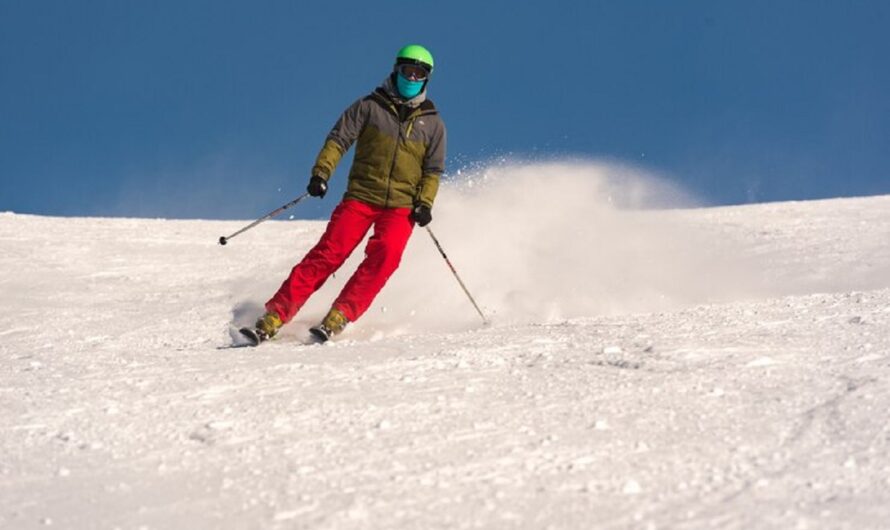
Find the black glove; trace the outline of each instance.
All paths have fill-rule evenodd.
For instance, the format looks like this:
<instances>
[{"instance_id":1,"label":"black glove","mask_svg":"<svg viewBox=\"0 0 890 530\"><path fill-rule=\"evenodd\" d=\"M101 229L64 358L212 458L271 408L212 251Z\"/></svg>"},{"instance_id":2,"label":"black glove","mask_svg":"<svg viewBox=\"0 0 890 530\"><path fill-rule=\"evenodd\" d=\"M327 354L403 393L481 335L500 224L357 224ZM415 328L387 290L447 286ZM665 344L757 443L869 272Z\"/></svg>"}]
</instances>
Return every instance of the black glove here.
<instances>
[{"instance_id":1,"label":"black glove","mask_svg":"<svg viewBox=\"0 0 890 530\"><path fill-rule=\"evenodd\" d=\"M316 176L312 176L308 185L307 188L308 193L313 197L323 198L327 191L327 185L326 181L322 177Z\"/></svg>"},{"instance_id":2,"label":"black glove","mask_svg":"<svg viewBox=\"0 0 890 530\"><path fill-rule=\"evenodd\" d=\"M423 204L418 204L413 210L411 215L413 219L420 227L424 227L431 222L432 218L431 211L430 207Z\"/></svg>"}]
</instances>

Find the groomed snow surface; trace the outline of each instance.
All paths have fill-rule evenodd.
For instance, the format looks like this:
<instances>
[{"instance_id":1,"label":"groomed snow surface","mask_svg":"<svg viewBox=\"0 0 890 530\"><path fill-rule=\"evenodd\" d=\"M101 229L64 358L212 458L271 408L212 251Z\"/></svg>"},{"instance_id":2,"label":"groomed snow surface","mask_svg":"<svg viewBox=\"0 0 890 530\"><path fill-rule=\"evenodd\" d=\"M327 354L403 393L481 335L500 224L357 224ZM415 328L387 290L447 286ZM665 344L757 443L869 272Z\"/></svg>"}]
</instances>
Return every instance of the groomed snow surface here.
<instances>
[{"instance_id":1,"label":"groomed snow surface","mask_svg":"<svg viewBox=\"0 0 890 530\"><path fill-rule=\"evenodd\" d=\"M890 196L702 209L665 183L630 169L597 162L490 167L442 189L431 226L493 325L484 327L423 229L415 231L401 266L369 313L331 344L306 345L307 327L319 320L354 268L360 250L274 341L257 348L229 348L233 326L248 324L324 228L323 221L275 221L261 225L221 247L215 242L247 222L55 218L0 213L0 528L132 529L209 528L423 528L889 528L890 513Z\"/></svg>"}]
</instances>

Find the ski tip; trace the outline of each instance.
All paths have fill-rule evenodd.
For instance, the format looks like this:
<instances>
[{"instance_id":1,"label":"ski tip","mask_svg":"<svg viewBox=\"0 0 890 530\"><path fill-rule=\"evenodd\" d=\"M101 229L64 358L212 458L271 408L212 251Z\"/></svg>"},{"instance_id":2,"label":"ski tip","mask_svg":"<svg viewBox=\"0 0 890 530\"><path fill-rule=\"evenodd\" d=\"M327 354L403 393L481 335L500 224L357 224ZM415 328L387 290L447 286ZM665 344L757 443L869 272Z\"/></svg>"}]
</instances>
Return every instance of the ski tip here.
<instances>
[{"instance_id":1,"label":"ski tip","mask_svg":"<svg viewBox=\"0 0 890 530\"><path fill-rule=\"evenodd\" d=\"M249 341L248 345L253 346L258 346L262 341L261 339L254 329L248 328L246 327L239 330L240 334Z\"/></svg>"},{"instance_id":2,"label":"ski tip","mask_svg":"<svg viewBox=\"0 0 890 530\"><path fill-rule=\"evenodd\" d=\"M330 337L324 330L319 327L311 327L309 330L313 338L319 343L324 343L328 341Z\"/></svg>"}]
</instances>

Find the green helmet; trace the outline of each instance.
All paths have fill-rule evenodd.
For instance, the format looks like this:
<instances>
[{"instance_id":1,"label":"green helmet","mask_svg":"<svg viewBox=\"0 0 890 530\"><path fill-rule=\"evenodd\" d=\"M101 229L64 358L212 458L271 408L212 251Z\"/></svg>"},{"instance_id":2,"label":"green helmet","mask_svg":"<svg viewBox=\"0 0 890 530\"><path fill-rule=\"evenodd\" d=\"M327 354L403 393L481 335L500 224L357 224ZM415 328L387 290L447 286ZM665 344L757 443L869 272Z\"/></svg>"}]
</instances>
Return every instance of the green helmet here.
<instances>
[{"instance_id":1,"label":"green helmet","mask_svg":"<svg viewBox=\"0 0 890 530\"><path fill-rule=\"evenodd\" d=\"M425 47L415 44L404 46L399 51L396 58L396 65L405 64L417 64L424 67L431 73L433 69L434 63L432 55Z\"/></svg>"}]
</instances>

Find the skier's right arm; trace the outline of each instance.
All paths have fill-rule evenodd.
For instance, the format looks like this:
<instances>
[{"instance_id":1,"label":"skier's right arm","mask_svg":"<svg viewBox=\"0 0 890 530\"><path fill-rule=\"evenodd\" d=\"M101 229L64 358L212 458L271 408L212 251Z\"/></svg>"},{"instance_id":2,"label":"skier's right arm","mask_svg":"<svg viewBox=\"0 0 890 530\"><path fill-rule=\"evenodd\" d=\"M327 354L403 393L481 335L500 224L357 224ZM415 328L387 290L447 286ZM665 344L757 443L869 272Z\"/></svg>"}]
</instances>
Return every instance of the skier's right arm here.
<instances>
[{"instance_id":1,"label":"skier's right arm","mask_svg":"<svg viewBox=\"0 0 890 530\"><path fill-rule=\"evenodd\" d=\"M318 176L327 181L332 175L341 158L356 140L364 126L367 114L367 108L364 97L354 103L344 111L331 130L317 158L312 170L312 176Z\"/></svg>"}]
</instances>

